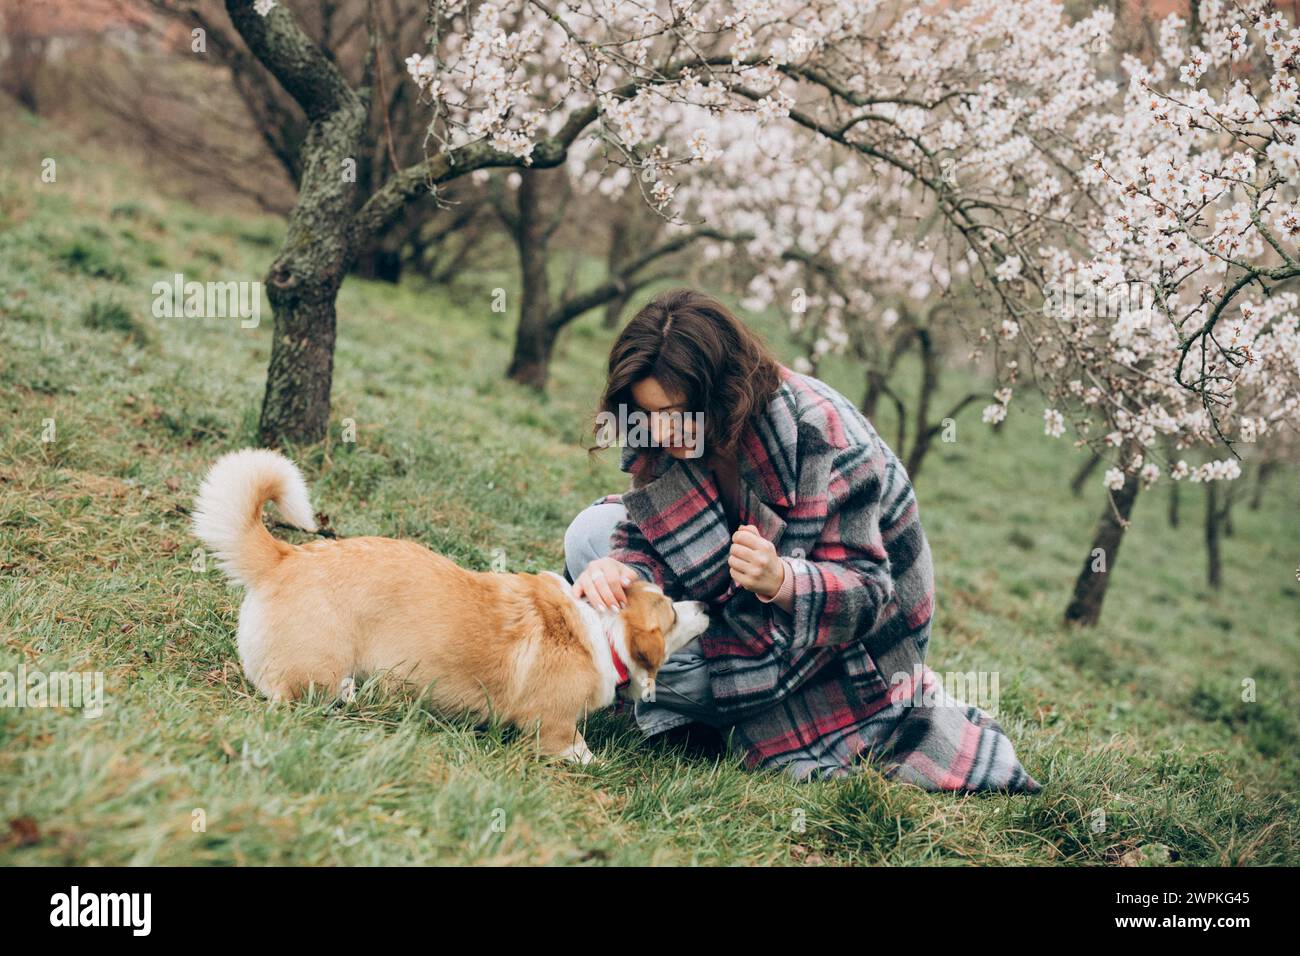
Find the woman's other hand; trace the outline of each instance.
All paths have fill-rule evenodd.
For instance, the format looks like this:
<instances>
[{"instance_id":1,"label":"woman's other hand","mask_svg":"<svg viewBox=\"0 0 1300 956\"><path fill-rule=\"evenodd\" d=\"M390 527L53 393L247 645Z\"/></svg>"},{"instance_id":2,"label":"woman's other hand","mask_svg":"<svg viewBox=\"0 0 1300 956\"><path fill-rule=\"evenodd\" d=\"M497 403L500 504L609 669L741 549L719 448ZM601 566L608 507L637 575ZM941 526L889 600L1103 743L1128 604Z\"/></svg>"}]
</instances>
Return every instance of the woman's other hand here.
<instances>
[{"instance_id":1,"label":"woman's other hand","mask_svg":"<svg viewBox=\"0 0 1300 956\"><path fill-rule=\"evenodd\" d=\"M743 525L733 534L729 557L730 574L737 585L769 599L776 595L784 581L785 567L773 544L761 536L757 528L752 525Z\"/></svg>"},{"instance_id":2,"label":"woman's other hand","mask_svg":"<svg viewBox=\"0 0 1300 956\"><path fill-rule=\"evenodd\" d=\"M590 604L599 610L619 609L626 606L626 589L635 580L636 574L631 568L612 558L604 557L591 561L575 582L574 595L580 598L585 597Z\"/></svg>"}]
</instances>

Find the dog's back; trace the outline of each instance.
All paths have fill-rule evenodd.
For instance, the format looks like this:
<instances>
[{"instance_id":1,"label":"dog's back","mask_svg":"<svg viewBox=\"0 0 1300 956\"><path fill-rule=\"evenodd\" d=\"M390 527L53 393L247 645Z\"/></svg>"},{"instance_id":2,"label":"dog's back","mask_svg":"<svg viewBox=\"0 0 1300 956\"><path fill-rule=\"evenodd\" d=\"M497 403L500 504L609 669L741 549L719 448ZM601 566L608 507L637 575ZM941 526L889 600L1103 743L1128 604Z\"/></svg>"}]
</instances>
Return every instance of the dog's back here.
<instances>
[{"instance_id":1,"label":"dog's back","mask_svg":"<svg viewBox=\"0 0 1300 956\"><path fill-rule=\"evenodd\" d=\"M220 458L202 485L194 514L194 529L234 580L249 589L240 613L238 640L241 659L248 678L271 699L292 699L312 686L336 692L347 677L359 680L371 674L426 690L438 709L493 714L517 724L540 719L544 728L560 719L569 721L596 697L600 681L580 616L558 581L541 575L473 573L415 543L377 537L312 542L298 547L275 539L261 522L264 502L274 499L288 522L310 530L315 527L304 480L293 464L276 452L249 449Z\"/></svg>"}]
</instances>

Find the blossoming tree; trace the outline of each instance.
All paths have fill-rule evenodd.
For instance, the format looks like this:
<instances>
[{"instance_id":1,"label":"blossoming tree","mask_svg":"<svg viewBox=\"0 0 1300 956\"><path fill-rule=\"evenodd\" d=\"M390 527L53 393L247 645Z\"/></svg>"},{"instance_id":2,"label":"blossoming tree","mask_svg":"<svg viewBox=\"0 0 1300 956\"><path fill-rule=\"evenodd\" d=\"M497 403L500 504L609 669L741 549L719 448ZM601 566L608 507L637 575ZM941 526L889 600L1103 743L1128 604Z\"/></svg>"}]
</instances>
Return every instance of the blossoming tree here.
<instances>
[{"instance_id":1,"label":"blossoming tree","mask_svg":"<svg viewBox=\"0 0 1300 956\"><path fill-rule=\"evenodd\" d=\"M1298 321L1284 285L1297 275L1297 67L1300 37L1265 1L1201 0L1194 30L1174 16L1162 23L1158 58L1116 52L1109 4L1074 20L1055 0L973 0L925 5L875 0L664 0L636 5L607 0L431 3L427 43L406 62L429 111L426 158L365 198L339 184L336 169L358 143L357 102L367 91L350 89L277 4L226 0L235 26L311 118L304 185L286 242L268 276L277 330L262 421L264 438L319 438L327 421L334 295L355 242L429 189L480 167L559 165L581 137L608 170L632 170L653 207L671 211L679 196L704 219L735 193L735 180L713 199L688 181L754 139L753 124L790 144L818 143L807 160L836 170L850 157L872 176L915 191L914 205L941 223L914 267L970 283L990 306L960 318L999 377L984 420L997 423L1019 393L1043 396L1045 432L1104 452L1109 503L1067 617L1095 622L1110 570L1138 488L1162 479L1230 480L1239 470L1236 447L1297 423ZM788 249L818 234L797 211L751 239ZM1164 454L1198 445L1220 449L1218 458L1193 467Z\"/></svg>"}]
</instances>

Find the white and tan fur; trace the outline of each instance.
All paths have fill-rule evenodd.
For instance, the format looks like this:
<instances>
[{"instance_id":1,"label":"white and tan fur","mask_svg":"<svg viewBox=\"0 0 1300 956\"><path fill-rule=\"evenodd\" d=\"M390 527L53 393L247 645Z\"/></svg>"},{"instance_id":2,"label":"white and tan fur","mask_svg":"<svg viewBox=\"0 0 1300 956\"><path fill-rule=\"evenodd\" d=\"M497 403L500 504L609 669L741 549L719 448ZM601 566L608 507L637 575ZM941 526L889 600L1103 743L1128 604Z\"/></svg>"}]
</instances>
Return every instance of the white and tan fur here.
<instances>
[{"instance_id":1,"label":"white and tan fur","mask_svg":"<svg viewBox=\"0 0 1300 956\"><path fill-rule=\"evenodd\" d=\"M652 695L656 671L670 655L708 628L704 604L671 601L650 583L633 583L624 610L600 613L575 595L559 575L470 572L416 543L379 537L320 540L296 546L272 537L261 519L264 503L274 500L286 522L310 532L317 529L304 478L295 466L276 451L249 449L225 455L214 465L201 486L193 516L193 533L209 546L230 578L248 590L239 614L238 647L249 681L274 701L294 699L312 686L344 694L369 675L418 689L441 711L498 717L521 728L536 729L541 751L586 763L591 755L576 726L584 714L614 702L616 675L609 648L612 643L627 666L634 694Z\"/></svg>"}]
</instances>

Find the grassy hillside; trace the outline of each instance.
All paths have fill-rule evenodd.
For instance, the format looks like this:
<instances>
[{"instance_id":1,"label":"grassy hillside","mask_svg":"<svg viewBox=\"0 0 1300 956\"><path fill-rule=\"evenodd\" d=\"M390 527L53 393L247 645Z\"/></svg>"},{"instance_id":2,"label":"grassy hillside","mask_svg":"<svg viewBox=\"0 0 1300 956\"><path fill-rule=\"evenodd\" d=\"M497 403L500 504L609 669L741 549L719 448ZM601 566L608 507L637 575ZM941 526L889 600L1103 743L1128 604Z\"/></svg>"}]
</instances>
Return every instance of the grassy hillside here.
<instances>
[{"instance_id":1,"label":"grassy hillside","mask_svg":"<svg viewBox=\"0 0 1300 956\"><path fill-rule=\"evenodd\" d=\"M624 721L599 714L585 730L602 763L582 769L536 763L527 740L368 694L346 707L322 699L271 711L239 673L233 634L239 597L214 570L196 571L184 514L204 470L220 453L252 442L272 324L242 330L236 320L153 319L151 285L178 271L195 280L260 279L281 233L275 221L218 215L164 199L129 170L26 116L8 116L0 156L0 666L105 672L107 711L99 720L69 710L0 708L0 862L26 864L776 863L1297 863L1298 717L1288 705L1300 691L1297 475L1280 476L1260 512L1238 509L1221 594L1205 590L1198 488L1187 487L1183 527L1166 526L1163 492L1140 499L1099 629L1072 633L1058 622L1102 499L1099 477L1080 501L1066 487L1078 458L1044 437L1032 406L994 435L970 408L959 419L957 442L937 447L918 483L921 511L935 554L940 594L929 661L939 671L998 671L1001 720L1045 792L1036 797L930 795L865 774L851 781L798 785L678 746L643 745ZM507 271L467 276L455 291L348 281L341 297L332 440L299 453L318 506L344 535L378 533L415 539L479 569L500 549L512 570L559 569L566 522L597 495L624 486L613 455L589 457L581 443L611 335L590 316L565 334L545 400L503 381L512 321L491 311L491 288L512 285ZM854 396L861 386L851 368L831 368L825 377ZM57 159L57 183L40 182L41 158ZM1256 681L1258 701L1240 702L1244 678ZM346 418L356 423L356 443L339 441Z\"/></svg>"}]
</instances>

